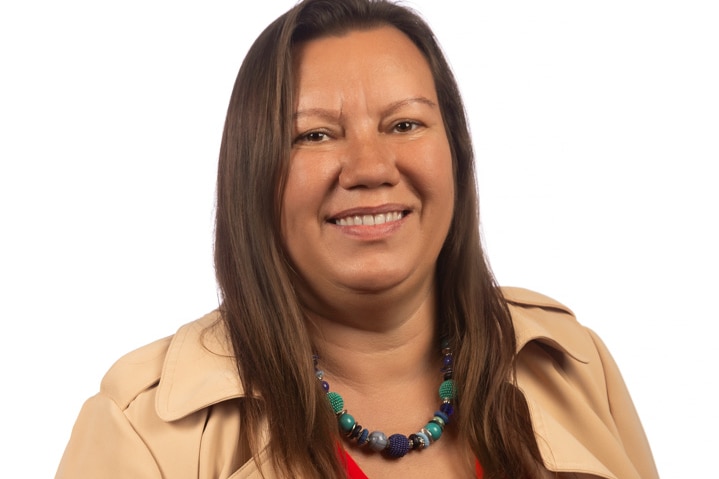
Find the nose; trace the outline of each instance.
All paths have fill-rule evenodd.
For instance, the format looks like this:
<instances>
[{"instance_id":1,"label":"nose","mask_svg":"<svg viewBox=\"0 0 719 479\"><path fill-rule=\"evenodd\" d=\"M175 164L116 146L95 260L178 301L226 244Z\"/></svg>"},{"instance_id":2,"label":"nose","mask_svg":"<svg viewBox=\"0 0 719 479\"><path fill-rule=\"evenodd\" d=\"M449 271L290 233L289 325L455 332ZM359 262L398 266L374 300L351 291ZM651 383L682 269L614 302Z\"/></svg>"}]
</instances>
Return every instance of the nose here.
<instances>
[{"instance_id":1,"label":"nose","mask_svg":"<svg viewBox=\"0 0 719 479\"><path fill-rule=\"evenodd\" d=\"M400 174L396 162L396 153L382 141L380 132L373 135L364 135L360 138L348 142L346 153L342 162L339 177L339 185L344 189L361 188L376 188L382 186L394 186L400 181Z\"/></svg>"}]
</instances>

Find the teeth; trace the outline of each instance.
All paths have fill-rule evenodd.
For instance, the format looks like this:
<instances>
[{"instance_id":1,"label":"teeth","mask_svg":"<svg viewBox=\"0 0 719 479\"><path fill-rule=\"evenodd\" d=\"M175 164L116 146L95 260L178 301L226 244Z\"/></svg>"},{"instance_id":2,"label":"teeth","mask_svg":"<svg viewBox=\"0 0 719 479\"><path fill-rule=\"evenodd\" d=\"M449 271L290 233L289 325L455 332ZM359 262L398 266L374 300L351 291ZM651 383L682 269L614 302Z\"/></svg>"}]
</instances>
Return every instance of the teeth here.
<instances>
[{"instance_id":1,"label":"teeth","mask_svg":"<svg viewBox=\"0 0 719 479\"><path fill-rule=\"evenodd\" d=\"M340 226L373 226L400 220L404 216L402 212L389 212L391 213L372 215L364 215L360 216L358 215L342 218L335 221L336 224Z\"/></svg>"}]
</instances>

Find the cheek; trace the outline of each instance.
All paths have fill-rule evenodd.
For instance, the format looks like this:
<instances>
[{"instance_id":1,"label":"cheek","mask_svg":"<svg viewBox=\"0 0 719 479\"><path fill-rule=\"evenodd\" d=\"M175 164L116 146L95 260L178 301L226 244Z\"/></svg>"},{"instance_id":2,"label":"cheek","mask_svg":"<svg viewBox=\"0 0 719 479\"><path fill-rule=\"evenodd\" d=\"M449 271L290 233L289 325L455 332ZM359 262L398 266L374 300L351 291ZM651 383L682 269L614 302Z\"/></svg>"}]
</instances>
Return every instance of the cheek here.
<instances>
[{"instance_id":1,"label":"cheek","mask_svg":"<svg viewBox=\"0 0 719 479\"><path fill-rule=\"evenodd\" d=\"M450 149L446 140L436 142L430 146L426 146L416 151L412 157L414 161L414 167L412 169L417 179L418 184L427 194L432 196L440 207L452 209L454 201L454 177L453 166Z\"/></svg>"},{"instance_id":2,"label":"cheek","mask_svg":"<svg viewBox=\"0 0 719 479\"><path fill-rule=\"evenodd\" d=\"M308 222L308 219L320 219L320 213L323 199L331 185L327 162L315 161L303 155L295 155L290 160L290 165L283 195L281 218L283 239L286 245L293 234L296 234L314 222Z\"/></svg>"}]
</instances>

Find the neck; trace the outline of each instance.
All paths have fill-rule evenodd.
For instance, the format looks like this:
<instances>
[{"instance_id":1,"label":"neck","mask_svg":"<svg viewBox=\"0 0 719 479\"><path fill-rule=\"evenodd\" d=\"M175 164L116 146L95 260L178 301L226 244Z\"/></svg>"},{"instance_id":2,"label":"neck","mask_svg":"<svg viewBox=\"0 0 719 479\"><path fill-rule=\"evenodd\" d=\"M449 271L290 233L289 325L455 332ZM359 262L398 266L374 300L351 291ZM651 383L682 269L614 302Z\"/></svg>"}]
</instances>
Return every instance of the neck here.
<instances>
[{"instance_id":1,"label":"neck","mask_svg":"<svg viewBox=\"0 0 719 479\"><path fill-rule=\"evenodd\" d=\"M353 389L383 387L383 382L414 381L429 374L435 378L439 351L439 341L437 337L436 298L433 286L426 289L425 294L411 301L400 302L367 296L361 297L352 304L345 303L342 313L333 308L333 317L313 311L308 311L308 328L320 360L321 366L333 379Z\"/></svg>"}]
</instances>

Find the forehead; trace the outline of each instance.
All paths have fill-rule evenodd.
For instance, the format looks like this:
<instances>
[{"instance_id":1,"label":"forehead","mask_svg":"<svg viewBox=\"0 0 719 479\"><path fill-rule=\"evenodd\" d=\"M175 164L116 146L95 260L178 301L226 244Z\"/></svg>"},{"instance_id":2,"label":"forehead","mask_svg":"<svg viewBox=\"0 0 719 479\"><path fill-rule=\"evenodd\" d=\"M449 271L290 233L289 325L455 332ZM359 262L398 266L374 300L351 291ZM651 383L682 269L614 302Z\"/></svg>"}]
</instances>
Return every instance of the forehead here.
<instances>
[{"instance_id":1,"label":"forehead","mask_svg":"<svg viewBox=\"0 0 719 479\"><path fill-rule=\"evenodd\" d=\"M352 30L341 35L325 36L298 44L295 50L294 68L296 87L300 96L311 94L318 96L328 95L344 90L346 95L359 86L374 94L398 92L436 96L432 73L425 57L413 42L402 31L390 26L383 26L366 30Z\"/></svg>"}]
</instances>

